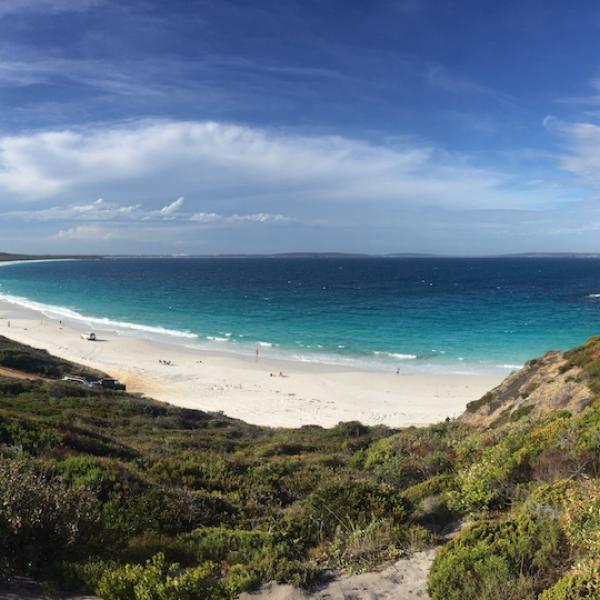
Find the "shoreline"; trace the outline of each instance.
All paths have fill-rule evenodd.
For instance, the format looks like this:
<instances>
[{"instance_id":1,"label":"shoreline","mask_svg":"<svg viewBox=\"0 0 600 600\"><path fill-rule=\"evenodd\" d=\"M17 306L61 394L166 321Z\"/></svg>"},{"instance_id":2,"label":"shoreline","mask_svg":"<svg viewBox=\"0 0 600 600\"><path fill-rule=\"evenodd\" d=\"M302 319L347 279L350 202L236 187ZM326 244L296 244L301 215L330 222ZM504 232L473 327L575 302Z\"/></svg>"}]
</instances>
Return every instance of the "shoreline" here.
<instances>
[{"instance_id":1,"label":"shoreline","mask_svg":"<svg viewBox=\"0 0 600 600\"><path fill-rule=\"evenodd\" d=\"M87 329L84 322L66 319L47 317L41 311L0 300L0 335L47 351L60 357L106 372L127 384L128 390L179 406L207 411L220 411L253 424L278 427L297 427L310 424L330 427L341 421L357 420L369 425L383 424L392 427L429 424L462 414L467 402L477 399L500 382L505 375L479 375L396 373L362 370L347 366L261 357L256 362L255 357L191 347L137 336L131 332L124 334L105 326L94 329L101 341L89 342L80 337ZM162 365L161 360L171 361L171 365Z\"/></svg>"},{"instance_id":2,"label":"shoreline","mask_svg":"<svg viewBox=\"0 0 600 600\"><path fill-rule=\"evenodd\" d=\"M370 350L364 353L340 353L319 345L294 347L263 340L258 336L254 342L250 337L243 340L229 333L219 332L204 336L184 327L173 328L160 324L146 324L132 320L83 313L64 305L48 303L12 293L4 293L0 285L0 301L29 310L41 313L50 319L58 319L75 323L77 328L93 329L104 329L117 332L121 335L131 335L155 341L161 344L184 344L197 351L237 358L243 358L254 354L255 348L259 347L261 356L277 362L304 363L363 372L395 372L398 368L402 374L429 376L451 375L505 377L515 370L522 368L523 364L508 363L500 358L493 360L466 360L462 357L444 360L445 351L432 351L421 355L387 350ZM26 263L57 262L87 260L74 258L43 258L45 259L0 261L0 267Z\"/></svg>"}]
</instances>

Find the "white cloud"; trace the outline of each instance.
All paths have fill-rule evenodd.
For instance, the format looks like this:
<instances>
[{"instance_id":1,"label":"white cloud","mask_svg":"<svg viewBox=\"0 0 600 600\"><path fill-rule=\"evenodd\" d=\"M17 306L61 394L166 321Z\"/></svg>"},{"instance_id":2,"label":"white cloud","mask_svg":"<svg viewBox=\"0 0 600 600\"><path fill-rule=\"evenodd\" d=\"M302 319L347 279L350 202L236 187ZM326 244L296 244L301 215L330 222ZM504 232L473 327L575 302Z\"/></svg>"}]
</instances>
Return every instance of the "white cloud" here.
<instances>
[{"instance_id":1,"label":"white cloud","mask_svg":"<svg viewBox=\"0 0 600 600\"><path fill-rule=\"evenodd\" d=\"M171 203L164 206L158 211L161 216L166 217L170 217L174 215L181 208L184 203L184 197L181 196Z\"/></svg>"},{"instance_id":2,"label":"white cloud","mask_svg":"<svg viewBox=\"0 0 600 600\"><path fill-rule=\"evenodd\" d=\"M93 202L86 204L77 204L64 207L54 206L45 209L33 210L12 211L0 213L0 217L7 218L16 218L21 220L46 222L57 221L65 222L70 221L84 221L89 222L100 221L118 223L123 222L142 221L146 222L177 221L181 223L191 222L199 224L272 223L290 223L296 219L280 214L263 212L259 213L223 215L213 212L202 212L188 213L180 210L184 203L184 198L180 197L173 202L164 206L159 210L145 210L141 203L125 205L119 205L100 198Z\"/></svg>"},{"instance_id":3,"label":"white cloud","mask_svg":"<svg viewBox=\"0 0 600 600\"><path fill-rule=\"evenodd\" d=\"M564 122L552 116L544 118L544 126L551 132L562 137L566 144L567 151L560 154L557 157L562 169L575 175L583 184L597 187L600 183L600 125L587 122Z\"/></svg>"},{"instance_id":4,"label":"white cloud","mask_svg":"<svg viewBox=\"0 0 600 600\"><path fill-rule=\"evenodd\" d=\"M26 200L59 199L75 194L88 196L93 193L143 196L159 210L177 211L183 202L165 206L156 205L176 187L196 197L208 197L227 206L231 214L259 214L274 206L299 207L304 213L330 208L341 201L347 206L360 203L371 215L380 206L420 205L453 208L523 208L544 205L548 190L528 187L527 191L514 191L519 182L500 172L471 165L465 156L448 153L425 144L407 142L393 146L381 145L335 136L303 136L215 122L145 122L83 129L70 129L0 137L0 192ZM205 212L219 212L212 205Z\"/></svg>"},{"instance_id":5,"label":"white cloud","mask_svg":"<svg viewBox=\"0 0 600 600\"><path fill-rule=\"evenodd\" d=\"M37 210L14 211L3 213L2 216L7 217L16 217L26 220L47 221L62 220L60 221L76 220L102 220L106 221L111 220L117 220L127 218L135 218L141 211L141 204L127 205L121 206L99 198L95 201L87 204L81 204L65 206L53 206L48 208Z\"/></svg>"},{"instance_id":6,"label":"white cloud","mask_svg":"<svg viewBox=\"0 0 600 600\"><path fill-rule=\"evenodd\" d=\"M190 218L190 220L195 222L202 223L214 223L222 221L224 217L223 216L213 212L209 213L205 212L199 212L193 214Z\"/></svg>"},{"instance_id":7,"label":"white cloud","mask_svg":"<svg viewBox=\"0 0 600 600\"><path fill-rule=\"evenodd\" d=\"M215 213L198 212L193 214L190 218L191 221L205 224L214 223L241 223L245 222L262 223L289 223L295 220L291 218L280 214L263 213L245 214L235 214L228 216Z\"/></svg>"},{"instance_id":8,"label":"white cloud","mask_svg":"<svg viewBox=\"0 0 600 600\"><path fill-rule=\"evenodd\" d=\"M250 221L259 223L276 222L289 222L293 219L280 214L260 213L256 213L254 214L242 215L234 214L231 218L231 220L236 221Z\"/></svg>"},{"instance_id":9,"label":"white cloud","mask_svg":"<svg viewBox=\"0 0 600 600\"><path fill-rule=\"evenodd\" d=\"M96 225L80 225L72 228L61 230L53 236L53 239L65 241L86 241L90 242L114 240L118 237L117 233L113 230Z\"/></svg>"}]
</instances>

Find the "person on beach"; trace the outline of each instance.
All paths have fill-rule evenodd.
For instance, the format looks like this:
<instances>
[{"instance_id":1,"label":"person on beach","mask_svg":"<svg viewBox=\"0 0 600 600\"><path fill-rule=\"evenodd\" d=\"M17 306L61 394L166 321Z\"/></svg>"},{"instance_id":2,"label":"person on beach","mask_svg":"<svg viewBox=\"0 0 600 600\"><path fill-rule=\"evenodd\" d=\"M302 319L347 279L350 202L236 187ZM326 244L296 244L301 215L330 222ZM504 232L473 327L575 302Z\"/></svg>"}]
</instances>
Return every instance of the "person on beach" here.
<instances>
[{"instance_id":1,"label":"person on beach","mask_svg":"<svg viewBox=\"0 0 600 600\"><path fill-rule=\"evenodd\" d=\"M257 346L255 350L255 359L257 363L259 360L259 347Z\"/></svg>"}]
</instances>

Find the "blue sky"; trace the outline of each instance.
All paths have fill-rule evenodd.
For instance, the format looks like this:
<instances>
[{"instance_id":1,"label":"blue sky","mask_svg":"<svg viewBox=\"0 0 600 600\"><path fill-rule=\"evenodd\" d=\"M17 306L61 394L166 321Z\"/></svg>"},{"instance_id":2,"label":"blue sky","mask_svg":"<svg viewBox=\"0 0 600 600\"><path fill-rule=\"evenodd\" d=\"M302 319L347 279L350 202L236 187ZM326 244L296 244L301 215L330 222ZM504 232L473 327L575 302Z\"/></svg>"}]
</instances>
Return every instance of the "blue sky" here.
<instances>
[{"instance_id":1,"label":"blue sky","mask_svg":"<svg viewBox=\"0 0 600 600\"><path fill-rule=\"evenodd\" d=\"M600 251L600 5L582 0L572 7L560 1L393 0L366 2L350 0L211 1L193 0L0 0L0 238L6 251L124 253L203 253L300 251L427 252L467 255L527 251Z\"/></svg>"}]
</instances>

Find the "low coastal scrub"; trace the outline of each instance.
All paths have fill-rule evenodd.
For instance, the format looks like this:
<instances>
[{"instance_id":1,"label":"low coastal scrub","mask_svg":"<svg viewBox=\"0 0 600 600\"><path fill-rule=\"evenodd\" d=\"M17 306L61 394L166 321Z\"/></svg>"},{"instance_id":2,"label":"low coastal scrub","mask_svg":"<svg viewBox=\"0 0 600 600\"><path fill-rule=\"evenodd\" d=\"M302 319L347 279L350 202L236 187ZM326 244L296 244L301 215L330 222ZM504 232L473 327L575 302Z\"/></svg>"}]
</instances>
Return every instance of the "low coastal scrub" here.
<instances>
[{"instance_id":1,"label":"low coastal scrub","mask_svg":"<svg viewBox=\"0 0 600 600\"><path fill-rule=\"evenodd\" d=\"M31 381L0 377L0 579L24 575L52 582L55 587L93 593L108 599L229 599L271 580L309 587L330 570L363 571L441 543L430 574L429 591L432 599L567 599L600 597L598 572L600 556L600 401L575 414L561 411L534 418L529 410L481 431L454 421L428 427L397 430L345 422L329 430L314 426L288 430L257 427L217 414L183 409L120 393L49 380L52 371L32 366L47 358L19 347L31 372L43 373L45 378ZM566 355L571 369L595 382L598 340ZM56 374L77 372L77 367L64 361ZM446 534L459 530L448 543Z\"/></svg>"},{"instance_id":2,"label":"low coastal scrub","mask_svg":"<svg viewBox=\"0 0 600 600\"><path fill-rule=\"evenodd\" d=\"M568 561L568 548L562 531L556 520L546 518L537 520L525 515L519 515L512 518L477 522L466 529L455 539L438 551L429 581L429 590L433 598L446 598L450 600L473 598L484 600L500 598L536 598L538 593L554 581L556 572Z\"/></svg>"}]
</instances>

